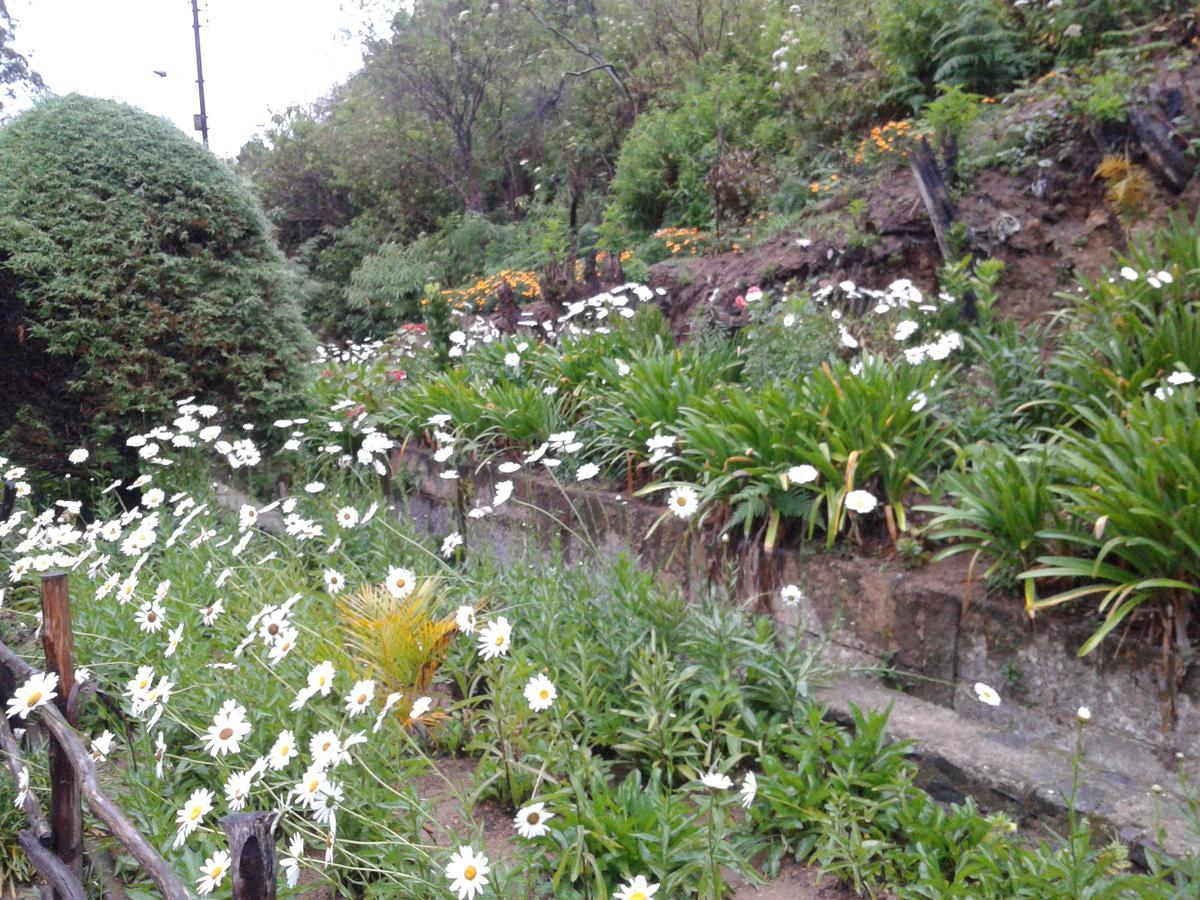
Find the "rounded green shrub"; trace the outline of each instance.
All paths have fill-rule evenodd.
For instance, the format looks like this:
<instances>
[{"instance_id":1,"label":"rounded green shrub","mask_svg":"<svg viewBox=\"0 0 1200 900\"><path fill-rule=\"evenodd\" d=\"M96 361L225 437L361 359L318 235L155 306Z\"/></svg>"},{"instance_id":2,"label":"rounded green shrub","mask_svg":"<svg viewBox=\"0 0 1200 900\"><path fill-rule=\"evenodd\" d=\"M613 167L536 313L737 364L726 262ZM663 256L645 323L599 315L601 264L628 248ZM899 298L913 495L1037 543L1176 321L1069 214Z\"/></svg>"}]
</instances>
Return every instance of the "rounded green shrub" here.
<instances>
[{"instance_id":1,"label":"rounded green shrub","mask_svg":"<svg viewBox=\"0 0 1200 900\"><path fill-rule=\"evenodd\" d=\"M159 425L174 400L193 394L238 416L273 416L298 407L311 339L294 302L299 285L269 237L267 223L253 195L227 167L168 122L123 104L74 95L41 103L0 131L0 430L5 454L50 472L62 471L71 448L87 446L95 464L114 465L129 454L118 436Z\"/></svg>"}]
</instances>

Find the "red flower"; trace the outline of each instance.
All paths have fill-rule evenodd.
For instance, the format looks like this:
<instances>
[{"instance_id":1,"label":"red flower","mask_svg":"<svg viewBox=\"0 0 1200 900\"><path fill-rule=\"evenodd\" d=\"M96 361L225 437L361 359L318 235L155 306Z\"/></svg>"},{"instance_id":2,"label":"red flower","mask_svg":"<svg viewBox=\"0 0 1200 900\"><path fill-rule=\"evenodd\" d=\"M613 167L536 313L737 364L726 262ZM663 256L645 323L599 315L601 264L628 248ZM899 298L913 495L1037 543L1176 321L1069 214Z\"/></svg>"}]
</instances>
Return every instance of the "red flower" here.
<instances>
[{"instance_id":1,"label":"red flower","mask_svg":"<svg viewBox=\"0 0 1200 900\"><path fill-rule=\"evenodd\" d=\"M332 370L328 369L320 371L320 377L331 377L333 374Z\"/></svg>"},{"instance_id":2,"label":"red flower","mask_svg":"<svg viewBox=\"0 0 1200 900\"><path fill-rule=\"evenodd\" d=\"M740 310L744 310L747 305L744 296L738 295L735 299L734 304L736 308Z\"/></svg>"},{"instance_id":3,"label":"red flower","mask_svg":"<svg viewBox=\"0 0 1200 900\"><path fill-rule=\"evenodd\" d=\"M406 371L397 369L390 372L390 377L397 381L403 381L406 377Z\"/></svg>"}]
</instances>

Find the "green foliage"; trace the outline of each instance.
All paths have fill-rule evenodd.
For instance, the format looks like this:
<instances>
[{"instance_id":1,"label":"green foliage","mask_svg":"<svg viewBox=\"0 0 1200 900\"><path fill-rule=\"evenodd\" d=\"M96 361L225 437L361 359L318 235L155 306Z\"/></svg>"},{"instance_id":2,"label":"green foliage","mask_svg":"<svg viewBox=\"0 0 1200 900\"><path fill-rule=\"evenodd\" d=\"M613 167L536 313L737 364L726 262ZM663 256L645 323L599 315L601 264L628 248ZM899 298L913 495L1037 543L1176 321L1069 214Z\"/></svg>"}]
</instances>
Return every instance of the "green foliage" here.
<instances>
[{"instance_id":1,"label":"green foliage","mask_svg":"<svg viewBox=\"0 0 1200 900\"><path fill-rule=\"evenodd\" d=\"M449 353L451 345L450 336L454 329L449 304L442 294L439 282L429 282L424 287L421 309L433 362L438 369L445 370L451 361Z\"/></svg>"},{"instance_id":2,"label":"green foliage","mask_svg":"<svg viewBox=\"0 0 1200 900\"><path fill-rule=\"evenodd\" d=\"M944 475L942 486L954 502L954 506L928 506L921 509L936 514L926 528L933 539L955 542L938 554L940 559L968 551L985 557L989 564L984 572L990 583L1007 588L1014 586L1018 575L1029 568L1049 547L1042 533L1063 528L1065 523L1052 488L1054 477L1046 449L1018 456L1006 447L982 445L967 450L965 471L951 470Z\"/></svg>"},{"instance_id":3,"label":"green foliage","mask_svg":"<svg viewBox=\"0 0 1200 900\"><path fill-rule=\"evenodd\" d=\"M997 322L991 332L976 331L967 337L967 344L974 361L968 376L950 400L954 408L951 417L955 423L956 439L963 446L980 441L1003 444L1013 449L1028 441L1037 428L1052 423L1058 410L1053 401L1053 389L1046 383L1046 359L1049 355L1049 331L1045 326L1031 325L1021 329L1012 321Z\"/></svg>"},{"instance_id":4,"label":"green foliage","mask_svg":"<svg viewBox=\"0 0 1200 900\"><path fill-rule=\"evenodd\" d=\"M1200 222L1177 217L1150 242L1137 247L1126 259L1121 259L1113 277L1083 281L1083 294L1067 295L1075 305L1063 315L1061 350L1051 359L1049 375L1066 414L1071 414L1077 404L1097 398L1118 406L1138 397L1179 366L1192 373L1200 371L1200 293Z\"/></svg>"},{"instance_id":5,"label":"green foliage","mask_svg":"<svg viewBox=\"0 0 1200 900\"><path fill-rule=\"evenodd\" d=\"M949 17L934 34L931 49L936 67L933 74L934 82L959 85L977 93L992 95L1012 87L1029 69L1029 60L1025 48L1011 26L1007 6L994 0L959 0L953 7Z\"/></svg>"},{"instance_id":6,"label":"green foliage","mask_svg":"<svg viewBox=\"0 0 1200 900\"><path fill-rule=\"evenodd\" d=\"M36 874L15 837L20 831L29 827L22 808L16 804L17 793L7 770L5 776L0 782L0 834L5 838L0 844L0 895L16 896L21 887L35 880ZM35 777L31 772L31 779L36 783Z\"/></svg>"},{"instance_id":7,"label":"green foliage","mask_svg":"<svg viewBox=\"0 0 1200 900\"><path fill-rule=\"evenodd\" d=\"M889 96L917 110L933 97L935 85L957 86L977 94L993 95L1011 86L1029 69L1029 61L1020 35L1013 29L1007 7L999 0L942 0L935 2L920 0L881 0L875 6L877 45L880 66L892 75L894 85Z\"/></svg>"},{"instance_id":8,"label":"green foliage","mask_svg":"<svg viewBox=\"0 0 1200 900\"><path fill-rule=\"evenodd\" d=\"M663 225L704 226L713 219L712 196L705 178L720 156L718 133L726 145L768 155L779 152L785 145L786 135L777 99L763 79L732 66L684 88L677 97L667 98L662 105L640 116L622 147L611 189L606 219L625 225L634 232L649 232Z\"/></svg>"},{"instance_id":9,"label":"green foliage","mask_svg":"<svg viewBox=\"0 0 1200 900\"><path fill-rule=\"evenodd\" d=\"M745 349L745 372L747 380L754 384L762 384L773 379L798 381L813 372L822 363L835 357L841 345L837 323L827 313L806 291L783 298L775 305L762 304L751 308L750 323L741 334Z\"/></svg>"},{"instance_id":10,"label":"green foliage","mask_svg":"<svg viewBox=\"0 0 1200 900\"><path fill-rule=\"evenodd\" d=\"M1076 103L1076 111L1087 118L1103 123L1112 123L1124 121L1136 81L1131 73L1118 69L1113 69L1083 79L1079 87Z\"/></svg>"},{"instance_id":11,"label":"green foliage","mask_svg":"<svg viewBox=\"0 0 1200 900\"><path fill-rule=\"evenodd\" d=\"M1046 555L1024 576L1033 579L1068 579L1082 583L1033 602L1036 610L1099 595L1098 610L1104 622L1079 651L1087 654L1132 612L1149 601L1165 616L1184 614L1200 587L1200 419L1196 414L1196 393L1194 387L1181 387L1162 399L1151 395L1132 402L1121 412L1083 405L1076 409L1081 429L1057 431L1056 465L1062 470L1062 481L1053 489L1065 499L1065 515L1088 526L1085 530L1046 530L1042 534L1076 549L1073 556Z\"/></svg>"},{"instance_id":12,"label":"green foliage","mask_svg":"<svg viewBox=\"0 0 1200 900\"><path fill-rule=\"evenodd\" d=\"M438 223L437 229L409 243L388 243L363 259L350 275L343 306L322 313L329 318L319 323L325 330L343 337L357 339L382 337L402 324L423 319L422 303L428 282L435 281L443 285L457 286L496 267L512 251L517 236L513 229L492 223L479 214L449 215Z\"/></svg>"},{"instance_id":13,"label":"green foliage","mask_svg":"<svg viewBox=\"0 0 1200 900\"><path fill-rule=\"evenodd\" d=\"M676 349L668 349L659 341L654 348L629 364L619 363L608 385L595 399L591 424L597 433L595 450L609 466L644 461L650 456L646 441L657 435L672 435L681 417L681 410L698 402L735 376L736 364L732 348L727 344L705 349L691 345Z\"/></svg>"},{"instance_id":14,"label":"green foliage","mask_svg":"<svg viewBox=\"0 0 1200 900\"><path fill-rule=\"evenodd\" d=\"M684 410L681 426L679 472L698 485L701 509L718 509L725 531L739 526L746 537L761 527L765 548L773 548L787 519L803 522L802 534L810 539L820 526L830 546L853 521L844 505L848 494L857 489L881 491L894 525L903 531L907 522L905 497L911 490L929 491L924 477L945 457L947 427L937 416L936 370L930 365L910 366L877 359L857 363L855 372L846 363L825 364L811 377L793 385L767 385L753 391L731 386ZM793 483L788 470L803 465L814 467L818 476L801 484ZM661 483L655 490L673 486Z\"/></svg>"},{"instance_id":15,"label":"green foliage","mask_svg":"<svg viewBox=\"0 0 1200 900\"><path fill-rule=\"evenodd\" d=\"M954 298L962 306L969 294L973 299L980 329L987 330L993 325L995 318L995 308L999 295L996 287L1004 268L1004 263L1000 260L990 258L977 261L968 255L956 262L946 264L939 273L939 283L943 292Z\"/></svg>"},{"instance_id":16,"label":"green foliage","mask_svg":"<svg viewBox=\"0 0 1200 900\"><path fill-rule=\"evenodd\" d=\"M223 401L233 415L271 416L299 408L302 366L312 347L295 305L298 284L267 236L267 225L254 198L225 166L165 121L120 104L74 96L45 102L0 131L0 316L7 353L0 374L0 425L15 456L49 471L61 471L69 449L89 447L95 464L115 465L123 458L123 437L164 416L172 401L190 394Z\"/></svg>"},{"instance_id":17,"label":"green foliage","mask_svg":"<svg viewBox=\"0 0 1200 900\"><path fill-rule=\"evenodd\" d=\"M931 101L922 112L922 118L933 130L940 142L959 139L970 125L977 119L982 111L982 95L968 92L958 83L938 85L938 97Z\"/></svg>"}]
</instances>

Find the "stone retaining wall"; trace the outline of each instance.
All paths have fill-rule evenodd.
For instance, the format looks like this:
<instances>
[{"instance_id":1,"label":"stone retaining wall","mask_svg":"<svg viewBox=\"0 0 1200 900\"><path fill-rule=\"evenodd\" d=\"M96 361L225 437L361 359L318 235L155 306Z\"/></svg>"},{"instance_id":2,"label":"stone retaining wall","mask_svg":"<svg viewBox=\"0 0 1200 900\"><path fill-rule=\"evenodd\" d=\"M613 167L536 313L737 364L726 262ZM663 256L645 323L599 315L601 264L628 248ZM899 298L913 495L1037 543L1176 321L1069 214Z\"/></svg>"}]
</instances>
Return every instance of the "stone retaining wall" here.
<instances>
[{"instance_id":1,"label":"stone retaining wall","mask_svg":"<svg viewBox=\"0 0 1200 900\"><path fill-rule=\"evenodd\" d=\"M711 595L735 600L828 639L829 650L839 662L891 665L905 691L969 718L983 718L1011 729L1023 741L1060 741L1070 732L1078 706L1089 705L1096 717L1096 730L1138 746L1166 761L1178 750L1190 754L1200 745L1200 684L1190 683L1180 697L1176 728L1163 733L1158 690L1159 656L1132 636L1121 643L1114 637L1083 660L1075 652L1093 630L1079 607L1043 615L1030 623L1017 596L986 596L981 581L974 582L964 603L968 570L967 555L909 570L894 559L852 557L838 553L780 550L769 556L754 548L737 557L727 544L675 517L658 522L665 507L591 485L559 484L544 474L515 473L513 498L482 519L467 519L463 512L494 496L494 475L463 472L458 480L447 480L427 452L411 447L393 454L391 463L397 482L407 486L402 503L407 515L438 536L460 529L468 544L486 545L503 558L522 559L526 547L557 547L566 559L584 559L594 550L609 555L634 552L643 567L654 570L694 601ZM1006 700L998 710L980 705L972 689L978 680L995 687ZM787 583L802 586L806 599L797 607L783 607L778 589Z\"/></svg>"}]
</instances>

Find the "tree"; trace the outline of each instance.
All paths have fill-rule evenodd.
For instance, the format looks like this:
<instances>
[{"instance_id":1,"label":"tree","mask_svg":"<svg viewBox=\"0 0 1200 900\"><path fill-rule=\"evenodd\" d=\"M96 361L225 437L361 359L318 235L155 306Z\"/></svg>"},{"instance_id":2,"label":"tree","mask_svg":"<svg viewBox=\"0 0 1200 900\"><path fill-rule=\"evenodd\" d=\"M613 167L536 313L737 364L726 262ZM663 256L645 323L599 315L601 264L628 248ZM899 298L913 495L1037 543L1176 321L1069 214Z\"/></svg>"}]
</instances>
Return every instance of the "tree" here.
<instances>
[{"instance_id":1,"label":"tree","mask_svg":"<svg viewBox=\"0 0 1200 900\"><path fill-rule=\"evenodd\" d=\"M5 0L0 0L0 122L6 118L5 111L13 102L28 98L34 98L45 92L45 85L41 77L37 72L30 69L27 59L13 47L14 23L6 7Z\"/></svg>"},{"instance_id":2,"label":"tree","mask_svg":"<svg viewBox=\"0 0 1200 900\"><path fill-rule=\"evenodd\" d=\"M460 197L464 211L482 213L486 206L485 188L489 168L504 158L505 139L512 136L521 76L535 61L520 13L506 2L425 0L416 3L410 19L397 18L392 41L376 44L367 69L388 99L398 123L411 122L411 112L417 112L421 132L404 129L409 139L409 153Z\"/></svg>"},{"instance_id":3,"label":"tree","mask_svg":"<svg viewBox=\"0 0 1200 900\"><path fill-rule=\"evenodd\" d=\"M239 416L273 416L297 409L312 343L294 302L299 285L270 239L260 206L240 180L222 163L165 120L121 104L73 95L44 102L0 130L0 430L8 454L47 472L62 472L70 449L85 446L99 464L118 464L125 452L121 436L161 423L174 401L190 394Z\"/></svg>"}]
</instances>

